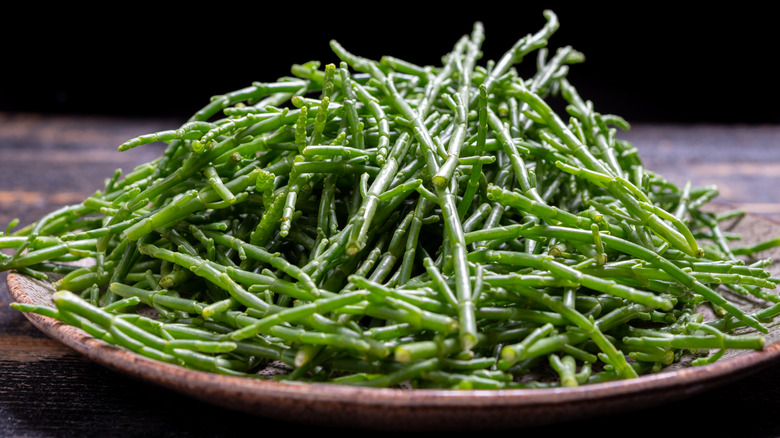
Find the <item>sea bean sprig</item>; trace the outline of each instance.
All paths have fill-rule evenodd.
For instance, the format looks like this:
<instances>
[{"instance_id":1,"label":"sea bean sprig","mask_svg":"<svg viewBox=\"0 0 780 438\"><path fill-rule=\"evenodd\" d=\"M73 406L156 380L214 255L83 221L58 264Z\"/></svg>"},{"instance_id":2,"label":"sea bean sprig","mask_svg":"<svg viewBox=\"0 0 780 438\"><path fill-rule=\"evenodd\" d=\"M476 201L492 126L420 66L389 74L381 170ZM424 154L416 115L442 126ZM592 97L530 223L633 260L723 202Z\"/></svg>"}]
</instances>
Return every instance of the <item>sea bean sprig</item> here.
<instances>
[{"instance_id":1,"label":"sea bean sprig","mask_svg":"<svg viewBox=\"0 0 780 438\"><path fill-rule=\"evenodd\" d=\"M738 246L720 223L736 216L707 210L717 188L676 185L644 167L635 147L618 136L631 125L617 115L602 114L578 92L566 74L585 57L569 45L553 51L549 45L559 26L556 14L546 10L541 30L521 37L497 60L481 60L485 34L480 22L434 65L417 65L397 57L365 58L332 40L333 62L293 64L289 76L216 96L178 128L140 135L118 146L122 154L155 142L167 145L162 156L127 173L115 172L99 191L77 204L63 207L16 231L13 222L0 238L0 267L52 284L52 304L11 304L14 308L64 321L103 341L161 361L198 370L261 379L267 366L288 368L273 379L379 387L483 389L566 387L641 376L690 356L694 366L718 361L728 349L762 349L768 325L780 312L770 260L760 253L780 245L780 238ZM522 78L517 66L536 53L536 72Z\"/></svg>"}]
</instances>

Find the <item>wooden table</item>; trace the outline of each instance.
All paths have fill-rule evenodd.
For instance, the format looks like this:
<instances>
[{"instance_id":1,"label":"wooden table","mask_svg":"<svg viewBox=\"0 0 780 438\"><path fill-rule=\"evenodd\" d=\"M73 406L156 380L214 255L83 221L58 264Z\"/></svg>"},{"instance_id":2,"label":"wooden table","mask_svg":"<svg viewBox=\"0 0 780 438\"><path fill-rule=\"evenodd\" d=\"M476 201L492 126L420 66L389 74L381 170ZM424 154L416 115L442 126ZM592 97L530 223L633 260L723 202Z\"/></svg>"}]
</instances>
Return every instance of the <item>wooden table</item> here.
<instances>
[{"instance_id":1,"label":"wooden table","mask_svg":"<svg viewBox=\"0 0 780 438\"><path fill-rule=\"evenodd\" d=\"M294 427L304 433L312 432L314 428L227 411L109 371L87 360L36 330L21 313L7 307L10 300L3 272L0 276L0 436L228 436L244 431ZM124 140L141 134L177 127L182 121L58 116L0 113L0 229L16 217L25 225L58 206L78 202L102 186L104 179L117 168L128 170L157 156L162 148L153 144L119 154L115 148ZM681 184L689 179L696 185L717 184L721 192L719 200L780 221L780 126L661 126L639 125L620 135L638 147L647 167ZM780 436L780 363L731 383L670 404L637 411L552 426L523 433L578 433L589 429L599 434L618 430L626 436L648 435L673 437L675 428L689 436Z\"/></svg>"}]
</instances>

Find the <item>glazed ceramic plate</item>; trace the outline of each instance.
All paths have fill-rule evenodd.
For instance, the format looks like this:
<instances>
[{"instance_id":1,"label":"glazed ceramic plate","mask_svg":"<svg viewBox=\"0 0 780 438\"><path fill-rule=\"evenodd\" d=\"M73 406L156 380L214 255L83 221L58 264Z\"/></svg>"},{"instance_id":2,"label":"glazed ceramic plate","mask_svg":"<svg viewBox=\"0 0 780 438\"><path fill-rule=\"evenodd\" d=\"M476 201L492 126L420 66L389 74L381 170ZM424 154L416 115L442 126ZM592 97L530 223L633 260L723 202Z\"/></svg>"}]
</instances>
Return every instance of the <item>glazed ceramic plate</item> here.
<instances>
[{"instance_id":1,"label":"glazed ceramic plate","mask_svg":"<svg viewBox=\"0 0 780 438\"><path fill-rule=\"evenodd\" d=\"M771 325L764 351L732 351L713 364L695 367L680 364L658 373L629 380L587 385L575 388L459 391L453 390L414 390L363 388L337 385L288 383L232 377L191 370L151 360L92 338L80 330L36 314L24 314L33 324L48 335L92 360L111 369L222 407L275 419L319 425L388 430L443 430L488 429L536 426L597 416L601 413L641 409L681 399L746 376L776 361L780 355L780 325ZM12 273L7 276L12 299L23 303L50 304L51 285ZM759 217L747 216L738 222L732 231L741 233L746 243L780 234L780 224ZM761 255L776 260L780 254L768 252ZM777 263L772 271L777 276Z\"/></svg>"}]
</instances>

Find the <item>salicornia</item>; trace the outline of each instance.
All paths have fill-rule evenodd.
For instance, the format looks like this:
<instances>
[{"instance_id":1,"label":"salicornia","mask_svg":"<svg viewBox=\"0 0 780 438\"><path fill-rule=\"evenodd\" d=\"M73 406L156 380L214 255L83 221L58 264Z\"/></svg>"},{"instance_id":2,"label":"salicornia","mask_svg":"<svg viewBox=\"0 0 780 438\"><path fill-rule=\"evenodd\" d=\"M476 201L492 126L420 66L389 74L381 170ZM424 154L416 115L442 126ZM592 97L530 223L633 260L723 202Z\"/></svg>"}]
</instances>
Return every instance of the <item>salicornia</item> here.
<instances>
[{"instance_id":1,"label":"salicornia","mask_svg":"<svg viewBox=\"0 0 780 438\"><path fill-rule=\"evenodd\" d=\"M547 10L542 30L519 38L499 60L481 63L484 29L479 21L442 59L442 65L416 65L399 58L367 59L332 40L335 62L293 65L291 75L217 96L178 128L131 138L117 148L124 153L157 141L166 145L162 156L127 173L115 172L102 189L79 204L63 207L16 231L13 223L0 238L0 267L52 283L52 305L11 304L20 311L39 313L81 328L96 338L154 359L199 370L258 379L269 365L288 369L274 379L368 386L470 389L565 387L640 376L692 356L694 365L714 362L730 349L762 349L767 326L780 311L769 261L757 252L780 245L779 239L735 247L719 224L730 216L703 209L717 190L676 185L645 169L634 147L616 134L631 127L620 116L598 113L567 78L567 71L585 57L568 45L552 52L548 44L560 25L554 13ZM535 74L522 78L517 66L535 54Z\"/></svg>"}]
</instances>

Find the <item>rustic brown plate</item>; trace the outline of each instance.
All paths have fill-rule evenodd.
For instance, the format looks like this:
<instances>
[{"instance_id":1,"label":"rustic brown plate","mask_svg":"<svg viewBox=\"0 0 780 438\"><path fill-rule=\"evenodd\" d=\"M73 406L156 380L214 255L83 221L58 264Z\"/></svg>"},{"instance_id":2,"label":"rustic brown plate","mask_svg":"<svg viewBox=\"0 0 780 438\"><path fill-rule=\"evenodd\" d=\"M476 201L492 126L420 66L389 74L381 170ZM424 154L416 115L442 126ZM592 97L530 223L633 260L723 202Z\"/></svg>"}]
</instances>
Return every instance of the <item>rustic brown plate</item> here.
<instances>
[{"instance_id":1,"label":"rustic brown plate","mask_svg":"<svg viewBox=\"0 0 780 438\"><path fill-rule=\"evenodd\" d=\"M458 391L454 390L414 390L365 388L335 385L286 383L226 376L191 370L151 360L92 338L80 330L43 316L25 313L26 317L43 332L92 360L115 371L165 387L215 405L264 417L300 423L368 429L420 431L435 430L498 429L537 426L650 407L685 398L744 377L776 361L780 355L780 324L771 324L764 351L732 351L713 364L698 367L678 365L658 373L629 380L588 385L574 388ZM9 293L16 302L35 304L50 304L51 285L11 272L8 277ZM756 242L780 234L780 224L760 217L748 216L737 222L732 231L742 233L745 242ZM761 255L776 260L779 254L776 249ZM775 264L772 269L775 276L779 267Z\"/></svg>"}]
</instances>

